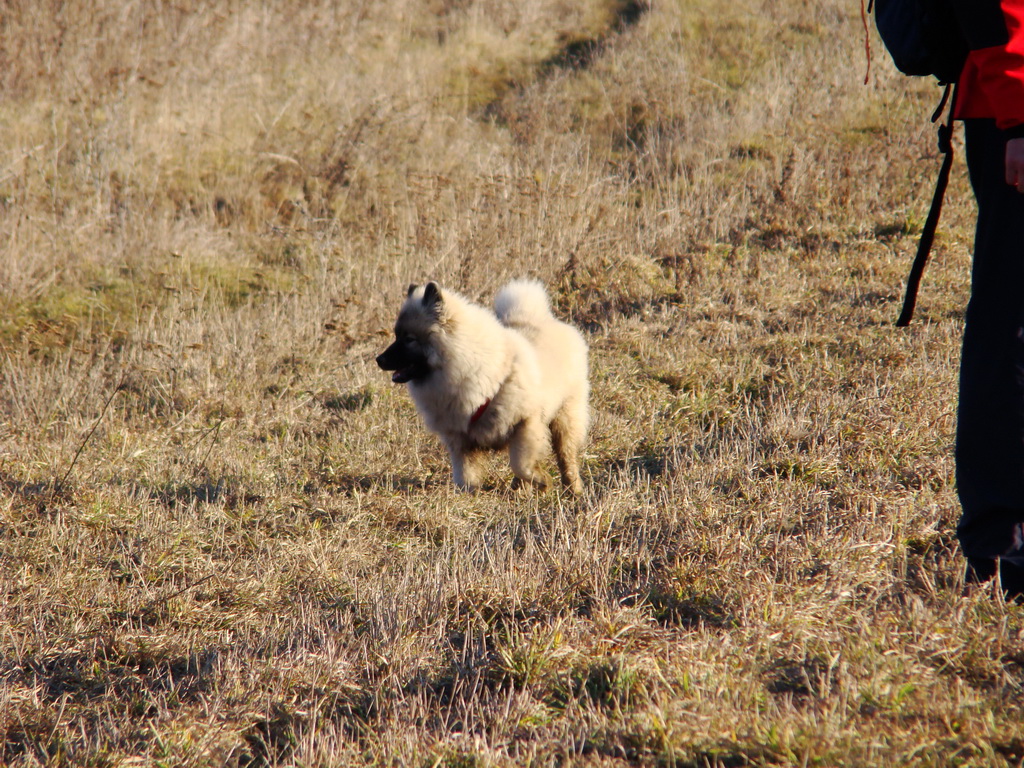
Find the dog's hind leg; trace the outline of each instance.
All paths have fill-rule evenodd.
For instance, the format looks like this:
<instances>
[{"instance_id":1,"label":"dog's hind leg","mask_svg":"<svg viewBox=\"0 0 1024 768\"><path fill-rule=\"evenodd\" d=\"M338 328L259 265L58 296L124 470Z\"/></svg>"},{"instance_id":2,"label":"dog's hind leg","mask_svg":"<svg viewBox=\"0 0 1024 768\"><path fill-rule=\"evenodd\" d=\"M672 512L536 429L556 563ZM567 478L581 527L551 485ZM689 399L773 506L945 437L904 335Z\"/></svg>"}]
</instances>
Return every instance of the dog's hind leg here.
<instances>
[{"instance_id":1,"label":"dog's hind leg","mask_svg":"<svg viewBox=\"0 0 1024 768\"><path fill-rule=\"evenodd\" d=\"M547 487L549 479L545 474L537 468L537 464L547 447L547 438L546 431L541 423L535 419L527 419L516 428L510 440L508 448L510 461L514 475L520 483L529 484L542 489Z\"/></svg>"},{"instance_id":2,"label":"dog's hind leg","mask_svg":"<svg viewBox=\"0 0 1024 768\"><path fill-rule=\"evenodd\" d=\"M581 494L583 490L578 468L579 451L586 433L587 419L587 406L585 401L569 400L561 408L550 425L552 445L563 485L577 495Z\"/></svg>"}]
</instances>

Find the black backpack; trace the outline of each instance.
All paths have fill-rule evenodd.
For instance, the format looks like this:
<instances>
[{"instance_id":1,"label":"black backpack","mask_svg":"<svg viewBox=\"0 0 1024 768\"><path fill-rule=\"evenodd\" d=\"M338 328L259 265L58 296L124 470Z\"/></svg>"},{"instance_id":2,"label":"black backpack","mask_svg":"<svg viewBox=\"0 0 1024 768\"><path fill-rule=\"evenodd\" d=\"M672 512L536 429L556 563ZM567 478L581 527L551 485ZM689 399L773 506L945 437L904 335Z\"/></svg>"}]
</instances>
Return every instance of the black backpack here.
<instances>
[{"instance_id":1,"label":"black backpack","mask_svg":"<svg viewBox=\"0 0 1024 768\"><path fill-rule=\"evenodd\" d=\"M905 74L913 76L934 76L945 88L941 101L932 116L932 122L938 121L947 103L951 101L948 120L938 128L939 150L944 156L932 201L908 280L902 311L896 323L899 328L908 325L913 315L919 283L931 249L953 160L952 134L953 128L953 110L956 102L955 91L950 101L950 90L960 76L969 48L947 0L873 0L876 24L883 42L898 69Z\"/></svg>"},{"instance_id":2,"label":"black backpack","mask_svg":"<svg viewBox=\"0 0 1024 768\"><path fill-rule=\"evenodd\" d=\"M876 24L883 42L898 69L906 75L917 76L935 76L941 84L956 83L968 53L968 45L957 23L953 10L945 0L873 0Z\"/></svg>"}]
</instances>

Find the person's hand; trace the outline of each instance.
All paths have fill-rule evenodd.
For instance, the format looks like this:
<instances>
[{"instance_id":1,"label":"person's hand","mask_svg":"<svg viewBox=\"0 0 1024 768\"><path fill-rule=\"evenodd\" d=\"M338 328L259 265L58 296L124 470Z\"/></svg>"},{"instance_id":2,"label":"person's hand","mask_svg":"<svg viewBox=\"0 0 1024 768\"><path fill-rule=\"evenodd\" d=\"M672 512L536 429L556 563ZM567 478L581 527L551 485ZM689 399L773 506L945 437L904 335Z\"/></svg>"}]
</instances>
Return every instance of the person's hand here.
<instances>
[{"instance_id":1,"label":"person's hand","mask_svg":"<svg viewBox=\"0 0 1024 768\"><path fill-rule=\"evenodd\" d=\"M1024 137L1007 140L1006 146L1006 159L1005 170L1007 183L1015 187L1019 192L1024 193Z\"/></svg>"}]
</instances>

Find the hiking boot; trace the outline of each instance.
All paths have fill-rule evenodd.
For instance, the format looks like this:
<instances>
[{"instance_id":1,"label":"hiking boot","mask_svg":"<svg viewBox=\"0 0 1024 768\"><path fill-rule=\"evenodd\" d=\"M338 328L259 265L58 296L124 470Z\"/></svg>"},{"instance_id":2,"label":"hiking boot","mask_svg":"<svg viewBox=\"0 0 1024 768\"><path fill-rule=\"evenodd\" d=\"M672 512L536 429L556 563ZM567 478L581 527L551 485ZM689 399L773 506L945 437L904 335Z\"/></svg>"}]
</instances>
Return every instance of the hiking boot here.
<instances>
[{"instance_id":1,"label":"hiking boot","mask_svg":"<svg viewBox=\"0 0 1024 768\"><path fill-rule=\"evenodd\" d=\"M965 578L965 585L975 585L984 583L989 581L995 576L998 562L995 558L974 558L972 557L967 559Z\"/></svg>"},{"instance_id":2,"label":"hiking boot","mask_svg":"<svg viewBox=\"0 0 1024 768\"><path fill-rule=\"evenodd\" d=\"M1019 558L1000 558L999 565L1000 584L1006 600L1024 604L1024 567Z\"/></svg>"}]
</instances>

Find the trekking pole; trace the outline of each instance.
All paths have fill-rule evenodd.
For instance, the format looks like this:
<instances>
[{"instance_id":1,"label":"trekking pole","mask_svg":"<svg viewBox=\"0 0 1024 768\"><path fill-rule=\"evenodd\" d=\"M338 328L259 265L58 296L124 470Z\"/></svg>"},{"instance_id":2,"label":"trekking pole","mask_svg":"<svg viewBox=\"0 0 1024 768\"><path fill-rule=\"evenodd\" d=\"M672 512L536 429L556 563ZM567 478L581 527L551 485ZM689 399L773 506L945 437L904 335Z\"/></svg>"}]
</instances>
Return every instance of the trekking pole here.
<instances>
[{"instance_id":1,"label":"trekking pole","mask_svg":"<svg viewBox=\"0 0 1024 768\"><path fill-rule=\"evenodd\" d=\"M916 255L907 282L907 286L902 310L896 322L896 327L906 327L910 322L914 312L920 281L931 250L953 161L953 148L952 141L954 114L956 99L956 88L953 89L948 121L938 127L938 140L939 150L944 156L929 212L920 238ZM933 122L939 118L950 96L950 86L947 85L940 103L933 116Z\"/></svg>"}]
</instances>

